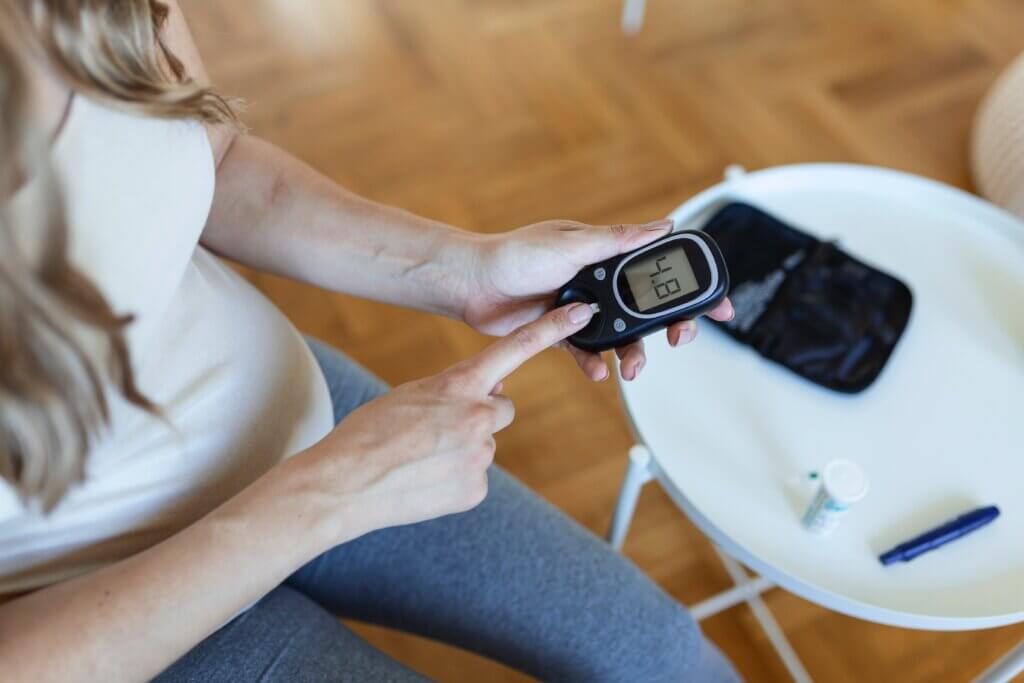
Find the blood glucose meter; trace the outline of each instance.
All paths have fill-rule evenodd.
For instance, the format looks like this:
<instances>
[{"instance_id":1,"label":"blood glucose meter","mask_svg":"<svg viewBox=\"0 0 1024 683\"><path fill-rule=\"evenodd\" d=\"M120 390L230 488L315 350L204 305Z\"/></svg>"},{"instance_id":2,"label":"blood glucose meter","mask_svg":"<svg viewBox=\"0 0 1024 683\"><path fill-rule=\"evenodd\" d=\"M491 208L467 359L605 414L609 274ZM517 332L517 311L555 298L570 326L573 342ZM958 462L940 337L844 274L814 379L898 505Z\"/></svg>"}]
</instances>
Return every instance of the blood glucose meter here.
<instances>
[{"instance_id":1,"label":"blood glucose meter","mask_svg":"<svg viewBox=\"0 0 1024 683\"><path fill-rule=\"evenodd\" d=\"M587 267L562 288L555 305L582 302L590 304L596 313L587 327L568 338L569 342L581 349L598 352L627 344L679 321L692 319L714 308L727 294L729 285L727 268L719 248L709 235L700 231L681 231L669 235L639 249Z\"/></svg>"}]
</instances>

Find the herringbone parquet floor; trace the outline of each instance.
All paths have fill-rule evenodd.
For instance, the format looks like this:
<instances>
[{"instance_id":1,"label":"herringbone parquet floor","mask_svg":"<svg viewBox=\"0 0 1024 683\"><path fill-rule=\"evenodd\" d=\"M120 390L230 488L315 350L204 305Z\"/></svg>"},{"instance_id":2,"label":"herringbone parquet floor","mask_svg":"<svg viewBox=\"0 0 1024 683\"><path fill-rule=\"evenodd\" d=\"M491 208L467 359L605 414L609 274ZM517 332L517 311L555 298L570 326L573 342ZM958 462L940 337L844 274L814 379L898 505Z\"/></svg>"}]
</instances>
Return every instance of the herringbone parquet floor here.
<instances>
[{"instance_id":1,"label":"herringbone parquet floor","mask_svg":"<svg viewBox=\"0 0 1024 683\"><path fill-rule=\"evenodd\" d=\"M715 182L729 162L754 168L802 161L839 160L892 166L969 188L966 147L973 110L996 74L1024 45L1024 3L1019 0L651 0L646 27L635 37L618 31L618 0L187 0L183 4L211 72L222 90L250 100L248 120L256 132L295 153L345 185L371 197L478 231L496 231L554 216L597 222L649 220L661 216L699 189ZM516 425L500 435L498 461L586 526L601 533L607 523L631 439L612 383L592 387L560 352L550 351L533 361L506 384L519 409ZM816 681L966 681L1024 635L1024 627L955 634L914 632L874 625L834 614L777 591L767 599ZM436 371L485 345L486 339L453 322L349 299L260 275L253 278L303 329L338 345L393 384ZM692 603L726 586L727 578L708 543L655 486L644 492L625 552L682 602ZM418 639L360 628L375 643L422 671L444 681L510 681L522 678L488 662ZM706 621L705 631L732 657L749 681L786 681L784 670L745 607Z\"/></svg>"}]
</instances>

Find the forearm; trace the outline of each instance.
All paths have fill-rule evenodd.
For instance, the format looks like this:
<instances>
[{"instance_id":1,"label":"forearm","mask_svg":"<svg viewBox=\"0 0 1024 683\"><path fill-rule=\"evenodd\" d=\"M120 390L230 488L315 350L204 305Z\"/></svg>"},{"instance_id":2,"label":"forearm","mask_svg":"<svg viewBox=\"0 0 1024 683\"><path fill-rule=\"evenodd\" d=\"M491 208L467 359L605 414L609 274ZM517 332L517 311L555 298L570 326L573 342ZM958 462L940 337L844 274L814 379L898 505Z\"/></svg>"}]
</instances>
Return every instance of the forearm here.
<instances>
[{"instance_id":1,"label":"forearm","mask_svg":"<svg viewBox=\"0 0 1024 683\"><path fill-rule=\"evenodd\" d=\"M328 546L327 536L338 534L300 477L282 476L280 471L293 463L292 459L198 522L165 541L129 559L72 580L32 593L0 607L0 668L3 680L60 681L133 681L151 679L245 607L255 601Z\"/></svg>"},{"instance_id":2,"label":"forearm","mask_svg":"<svg viewBox=\"0 0 1024 683\"><path fill-rule=\"evenodd\" d=\"M471 269L479 236L356 196L282 150L253 136L238 136L219 165L213 209L202 242L220 254L247 265L336 291L460 318L470 286L466 278Z\"/></svg>"}]
</instances>

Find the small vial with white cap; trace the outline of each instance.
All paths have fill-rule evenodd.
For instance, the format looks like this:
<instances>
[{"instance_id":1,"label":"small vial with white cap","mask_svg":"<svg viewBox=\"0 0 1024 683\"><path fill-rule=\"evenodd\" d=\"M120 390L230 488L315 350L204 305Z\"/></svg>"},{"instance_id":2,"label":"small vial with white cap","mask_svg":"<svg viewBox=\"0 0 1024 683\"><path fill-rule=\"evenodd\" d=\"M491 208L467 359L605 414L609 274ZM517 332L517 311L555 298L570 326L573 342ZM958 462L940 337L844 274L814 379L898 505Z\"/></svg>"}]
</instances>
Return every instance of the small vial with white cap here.
<instances>
[{"instance_id":1,"label":"small vial with white cap","mask_svg":"<svg viewBox=\"0 0 1024 683\"><path fill-rule=\"evenodd\" d=\"M802 525L813 533L820 535L829 535L838 525L840 520L850 506L863 498L868 492L868 480L862 469L854 462L844 459L837 459L828 463L822 472L818 489L802 518Z\"/></svg>"}]
</instances>

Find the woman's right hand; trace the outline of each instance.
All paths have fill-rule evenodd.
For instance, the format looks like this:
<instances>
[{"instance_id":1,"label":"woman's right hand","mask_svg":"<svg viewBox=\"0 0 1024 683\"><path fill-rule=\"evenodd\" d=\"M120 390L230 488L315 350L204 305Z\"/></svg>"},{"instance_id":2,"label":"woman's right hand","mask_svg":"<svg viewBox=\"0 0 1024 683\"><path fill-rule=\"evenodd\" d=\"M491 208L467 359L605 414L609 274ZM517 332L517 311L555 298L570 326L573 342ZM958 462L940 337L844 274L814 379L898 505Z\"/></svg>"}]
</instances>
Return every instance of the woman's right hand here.
<instances>
[{"instance_id":1,"label":"woman's right hand","mask_svg":"<svg viewBox=\"0 0 1024 683\"><path fill-rule=\"evenodd\" d=\"M529 358L585 327L593 313L587 304L572 304L550 312L501 339L477 355L437 375L404 384L353 411L329 435L303 455L320 489L336 497L339 512L344 516L343 537L333 540L336 544L375 529L417 522L470 509L482 502L487 492L487 472L496 449L493 434L511 424L515 413L512 402L500 393L502 380Z\"/></svg>"},{"instance_id":2,"label":"woman's right hand","mask_svg":"<svg viewBox=\"0 0 1024 683\"><path fill-rule=\"evenodd\" d=\"M577 305L555 310L501 339L479 354L436 376L405 384L354 411L321 442L282 463L199 521L132 557L35 592L0 606L0 655L4 680L91 680L150 679L324 550L378 528L421 521L472 508L486 496L486 471L494 452L493 434L513 420L512 402L499 394L501 380L529 358L584 327L591 316L589 307ZM54 654L54 633L59 641L75 644Z\"/></svg>"}]
</instances>

